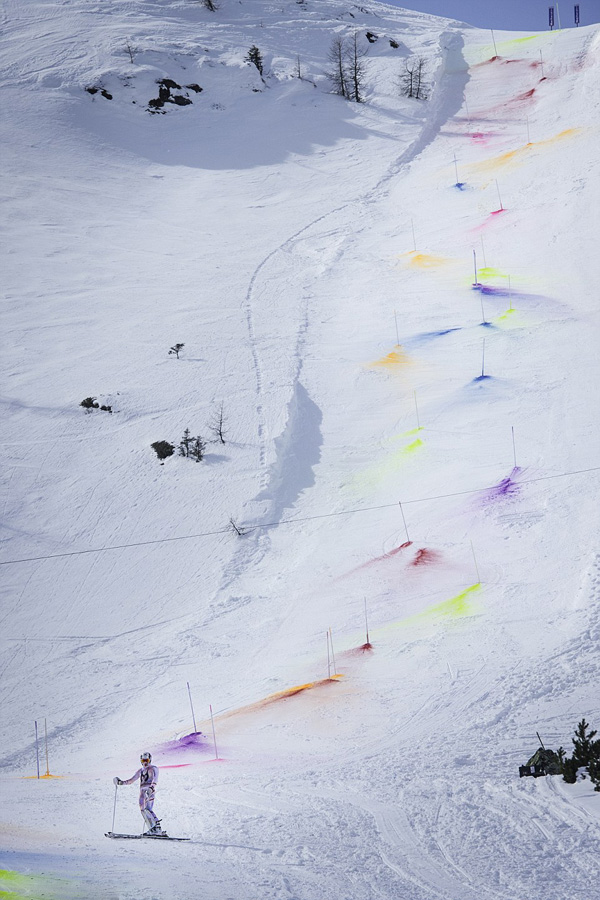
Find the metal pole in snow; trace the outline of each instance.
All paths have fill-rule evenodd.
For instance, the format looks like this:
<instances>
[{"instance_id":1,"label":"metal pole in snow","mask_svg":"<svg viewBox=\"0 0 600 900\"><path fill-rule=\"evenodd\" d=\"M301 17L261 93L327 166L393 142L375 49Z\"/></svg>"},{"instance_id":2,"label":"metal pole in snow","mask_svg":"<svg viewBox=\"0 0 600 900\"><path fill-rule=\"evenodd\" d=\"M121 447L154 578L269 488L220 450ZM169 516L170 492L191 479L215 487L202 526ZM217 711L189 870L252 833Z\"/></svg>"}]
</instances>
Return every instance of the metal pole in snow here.
<instances>
[{"instance_id":1,"label":"metal pole in snow","mask_svg":"<svg viewBox=\"0 0 600 900\"><path fill-rule=\"evenodd\" d=\"M115 822L116 810L117 796L118 784L115 784L115 793L113 811L112 826L111 831L114 832Z\"/></svg>"},{"instance_id":2,"label":"metal pole in snow","mask_svg":"<svg viewBox=\"0 0 600 900\"><path fill-rule=\"evenodd\" d=\"M494 32L491 28L491 32L494 48L494 54L496 57L498 56L495 39Z\"/></svg>"},{"instance_id":3,"label":"metal pole in snow","mask_svg":"<svg viewBox=\"0 0 600 900\"><path fill-rule=\"evenodd\" d=\"M485 338L483 339L482 358L482 367L481 376L483 379L484 375L485 353Z\"/></svg>"},{"instance_id":4,"label":"metal pole in snow","mask_svg":"<svg viewBox=\"0 0 600 900\"><path fill-rule=\"evenodd\" d=\"M327 658L328 676L328 680L332 679L331 678L331 670L330 651L329 638L329 634L327 631Z\"/></svg>"},{"instance_id":5,"label":"metal pole in snow","mask_svg":"<svg viewBox=\"0 0 600 900\"><path fill-rule=\"evenodd\" d=\"M488 324L486 322L483 303L483 295L481 292L480 297L480 298L482 317L482 321L482 325Z\"/></svg>"},{"instance_id":6,"label":"metal pole in snow","mask_svg":"<svg viewBox=\"0 0 600 900\"><path fill-rule=\"evenodd\" d=\"M527 143L530 144L530 131L529 122L529 118L528 116L526 120L527 124Z\"/></svg>"},{"instance_id":7,"label":"metal pole in snow","mask_svg":"<svg viewBox=\"0 0 600 900\"><path fill-rule=\"evenodd\" d=\"M334 673L337 677L337 671L334 652L332 636L332 630L330 626L329 631L329 639L331 646L331 652L333 664Z\"/></svg>"},{"instance_id":8,"label":"metal pole in snow","mask_svg":"<svg viewBox=\"0 0 600 900\"><path fill-rule=\"evenodd\" d=\"M364 601L365 620L366 634L366 644L370 644L369 635L368 623L367 610L367 600L365 596Z\"/></svg>"},{"instance_id":9,"label":"metal pole in snow","mask_svg":"<svg viewBox=\"0 0 600 900\"><path fill-rule=\"evenodd\" d=\"M542 50L540 49L539 53L540 55L540 61L541 67L542 77L544 77L543 60Z\"/></svg>"},{"instance_id":10,"label":"metal pole in snow","mask_svg":"<svg viewBox=\"0 0 600 900\"><path fill-rule=\"evenodd\" d=\"M416 241L414 225L414 221L415 220L411 219L411 224L413 239L413 246L415 253L417 248L416 245Z\"/></svg>"},{"instance_id":11,"label":"metal pole in snow","mask_svg":"<svg viewBox=\"0 0 600 900\"><path fill-rule=\"evenodd\" d=\"M485 252L484 241L483 235L480 236L482 251L482 256L484 264L484 268L487 267Z\"/></svg>"},{"instance_id":12,"label":"metal pole in snow","mask_svg":"<svg viewBox=\"0 0 600 900\"><path fill-rule=\"evenodd\" d=\"M38 730L37 719L35 722L35 733L36 753L37 775L38 780L40 778L39 757L38 734Z\"/></svg>"},{"instance_id":13,"label":"metal pole in snow","mask_svg":"<svg viewBox=\"0 0 600 900\"><path fill-rule=\"evenodd\" d=\"M459 182L458 170L457 163L456 154L454 154L454 161L456 180L457 185Z\"/></svg>"},{"instance_id":14,"label":"metal pole in snow","mask_svg":"<svg viewBox=\"0 0 600 900\"><path fill-rule=\"evenodd\" d=\"M420 428L419 414L417 402L416 390L412 393L414 393L414 400L416 413L417 423L418 428Z\"/></svg>"},{"instance_id":15,"label":"metal pole in snow","mask_svg":"<svg viewBox=\"0 0 600 900\"><path fill-rule=\"evenodd\" d=\"M477 577L477 584L481 583L477 562L473 545L473 543L471 540L471 546Z\"/></svg>"},{"instance_id":16,"label":"metal pole in snow","mask_svg":"<svg viewBox=\"0 0 600 900\"><path fill-rule=\"evenodd\" d=\"M401 501L399 501L399 505L403 520L406 533L407 540L410 542L410 540L407 526L406 521L403 510Z\"/></svg>"},{"instance_id":17,"label":"metal pole in snow","mask_svg":"<svg viewBox=\"0 0 600 900\"><path fill-rule=\"evenodd\" d=\"M558 25L558 29L561 30L560 14L559 10L559 6L558 1L555 5L557 14Z\"/></svg>"},{"instance_id":18,"label":"metal pole in snow","mask_svg":"<svg viewBox=\"0 0 600 900\"><path fill-rule=\"evenodd\" d=\"M196 734L197 730L192 699L190 686L189 682L186 682L187 686L190 703L193 721L194 734Z\"/></svg>"},{"instance_id":19,"label":"metal pole in snow","mask_svg":"<svg viewBox=\"0 0 600 900\"><path fill-rule=\"evenodd\" d=\"M511 276L508 276L509 296L509 309L512 310L512 303L511 282Z\"/></svg>"},{"instance_id":20,"label":"metal pole in snow","mask_svg":"<svg viewBox=\"0 0 600 900\"><path fill-rule=\"evenodd\" d=\"M512 438L513 448L513 452L514 468L517 468L516 447L515 443L515 439L514 426L511 426Z\"/></svg>"},{"instance_id":21,"label":"metal pole in snow","mask_svg":"<svg viewBox=\"0 0 600 900\"><path fill-rule=\"evenodd\" d=\"M47 731L47 721L45 717L44 721L45 739L46 766L46 776L50 776L49 770L48 755Z\"/></svg>"},{"instance_id":22,"label":"metal pole in snow","mask_svg":"<svg viewBox=\"0 0 600 900\"><path fill-rule=\"evenodd\" d=\"M474 286L478 286L477 265L476 252L473 248L474 273L475 277Z\"/></svg>"},{"instance_id":23,"label":"metal pole in snow","mask_svg":"<svg viewBox=\"0 0 600 900\"><path fill-rule=\"evenodd\" d=\"M212 706L213 705L209 704L211 720L214 747L215 755L215 759L219 759L218 755L216 739L214 721Z\"/></svg>"},{"instance_id":24,"label":"metal pole in snow","mask_svg":"<svg viewBox=\"0 0 600 900\"><path fill-rule=\"evenodd\" d=\"M495 179L495 181L497 189L500 205L500 209L504 209L502 202L501 196L500 194L499 187L497 179Z\"/></svg>"},{"instance_id":25,"label":"metal pole in snow","mask_svg":"<svg viewBox=\"0 0 600 900\"><path fill-rule=\"evenodd\" d=\"M399 338L398 327L396 310L394 310L396 337L397 338L396 345L398 346L400 345Z\"/></svg>"}]
</instances>

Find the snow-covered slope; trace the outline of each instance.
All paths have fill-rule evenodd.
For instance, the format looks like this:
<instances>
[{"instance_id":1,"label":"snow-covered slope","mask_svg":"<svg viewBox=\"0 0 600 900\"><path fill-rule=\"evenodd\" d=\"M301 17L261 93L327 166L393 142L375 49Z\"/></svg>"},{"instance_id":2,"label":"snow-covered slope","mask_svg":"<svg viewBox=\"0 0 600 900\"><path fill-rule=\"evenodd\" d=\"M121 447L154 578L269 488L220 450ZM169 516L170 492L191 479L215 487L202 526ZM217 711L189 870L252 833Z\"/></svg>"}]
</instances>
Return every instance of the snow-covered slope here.
<instances>
[{"instance_id":1,"label":"snow-covered slope","mask_svg":"<svg viewBox=\"0 0 600 900\"><path fill-rule=\"evenodd\" d=\"M357 898L473 900L600 898L600 793L553 778L518 780L518 768L536 748L536 730L552 746L564 745L581 716L600 726L598 495L600 370L597 274L599 119L598 27L534 35L492 35L458 23L371 3L367 8L340 0L223 2L214 14L197 2L11 2L4 4L2 80L4 300L2 365L3 469L1 658L2 868L20 873L7 883L15 896L328 900ZM157 809L170 833L191 835L186 845L115 844L103 838L113 816L113 774L131 775L144 748L162 768ZM357 33L367 53L366 104L350 103L330 93L327 55L333 36ZM433 89L427 103L401 97L397 83L406 58L424 57ZM173 455L161 465L150 445L163 439L177 445L186 427L209 442L201 463ZM50 780L24 779L35 772L34 721L47 719ZM138 831L141 823L132 787L117 795L116 830ZM189 103L147 108L160 83ZM263 78L244 58L253 44L264 56ZM182 739L194 730L186 685L190 683L199 738ZM210 428L223 409L225 444ZM113 413L78 405L90 395ZM215 760L209 705L213 707L219 762Z\"/></svg>"}]
</instances>

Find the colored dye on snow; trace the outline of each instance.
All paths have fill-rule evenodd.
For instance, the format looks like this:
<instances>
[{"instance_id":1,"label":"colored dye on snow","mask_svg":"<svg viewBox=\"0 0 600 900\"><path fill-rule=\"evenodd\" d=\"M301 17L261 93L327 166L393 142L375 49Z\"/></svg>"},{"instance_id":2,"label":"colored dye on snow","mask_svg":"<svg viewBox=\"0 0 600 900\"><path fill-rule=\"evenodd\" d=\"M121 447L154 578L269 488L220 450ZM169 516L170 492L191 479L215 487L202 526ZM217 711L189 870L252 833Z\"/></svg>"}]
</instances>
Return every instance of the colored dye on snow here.
<instances>
[{"instance_id":1,"label":"colored dye on snow","mask_svg":"<svg viewBox=\"0 0 600 900\"><path fill-rule=\"evenodd\" d=\"M398 370L399 368L411 365L413 361L404 353L400 345L397 345L396 349L391 352L384 357L370 364L373 368L384 368L392 370Z\"/></svg>"},{"instance_id":2,"label":"colored dye on snow","mask_svg":"<svg viewBox=\"0 0 600 900\"><path fill-rule=\"evenodd\" d=\"M425 343L441 337L443 337L453 332L460 331L461 327L455 327L436 331L428 332L417 334L410 338L406 339L405 343L409 345L416 344Z\"/></svg>"},{"instance_id":3,"label":"colored dye on snow","mask_svg":"<svg viewBox=\"0 0 600 900\"><path fill-rule=\"evenodd\" d=\"M439 268L453 261L450 259L425 253L421 253L414 251L402 254L402 257L407 258L410 266L415 268L424 269L428 269Z\"/></svg>"},{"instance_id":4,"label":"colored dye on snow","mask_svg":"<svg viewBox=\"0 0 600 900\"><path fill-rule=\"evenodd\" d=\"M82 895L75 885L64 879L43 874L37 875L23 874L14 870L0 869L0 898L7 900L37 900L42 897L51 900L66 900L70 898L81 897Z\"/></svg>"},{"instance_id":5,"label":"colored dye on snow","mask_svg":"<svg viewBox=\"0 0 600 900\"><path fill-rule=\"evenodd\" d=\"M358 647L350 649L350 650L342 652L341 656L344 658L350 658L363 657L367 653L373 652L373 645L369 642L368 642Z\"/></svg>"},{"instance_id":6,"label":"colored dye on snow","mask_svg":"<svg viewBox=\"0 0 600 900\"><path fill-rule=\"evenodd\" d=\"M424 440L417 438L405 446L397 450L387 457L380 463L363 472L356 475L354 479L354 485L362 490L367 489L373 489L387 477L396 473L401 465L425 446Z\"/></svg>"},{"instance_id":7,"label":"colored dye on snow","mask_svg":"<svg viewBox=\"0 0 600 900\"><path fill-rule=\"evenodd\" d=\"M473 132L466 135L471 138L474 143L486 145L489 144L492 139L498 137L500 133L494 132Z\"/></svg>"},{"instance_id":8,"label":"colored dye on snow","mask_svg":"<svg viewBox=\"0 0 600 900\"><path fill-rule=\"evenodd\" d=\"M274 693L259 701L218 716L219 720L227 719L242 714L253 712L259 710L276 703L287 700L302 693L336 683L341 680L344 676L339 673L328 678L296 686Z\"/></svg>"},{"instance_id":9,"label":"colored dye on snow","mask_svg":"<svg viewBox=\"0 0 600 900\"><path fill-rule=\"evenodd\" d=\"M408 540L397 547L375 558L369 560L354 568L343 577L347 577L359 571L369 568L374 565L387 561L394 558L404 550L411 546L412 542Z\"/></svg>"},{"instance_id":10,"label":"colored dye on snow","mask_svg":"<svg viewBox=\"0 0 600 900\"><path fill-rule=\"evenodd\" d=\"M439 618L456 619L467 617L473 614L475 610L470 596L481 589L481 585L478 583L469 587L455 596L407 618L397 624L402 626Z\"/></svg>"},{"instance_id":11,"label":"colored dye on snow","mask_svg":"<svg viewBox=\"0 0 600 900\"><path fill-rule=\"evenodd\" d=\"M495 268L487 266L478 268L478 274L483 277L496 278L508 279L508 275L504 274L499 270Z\"/></svg>"},{"instance_id":12,"label":"colored dye on snow","mask_svg":"<svg viewBox=\"0 0 600 900\"><path fill-rule=\"evenodd\" d=\"M478 233L483 230L493 221L495 217L502 213L507 211L503 208L498 210L492 211L486 220L482 223L474 228L470 229L471 233Z\"/></svg>"},{"instance_id":13,"label":"colored dye on snow","mask_svg":"<svg viewBox=\"0 0 600 900\"><path fill-rule=\"evenodd\" d=\"M471 383L477 383L484 382L488 380L493 380L492 376L483 374L473 379Z\"/></svg>"},{"instance_id":14,"label":"colored dye on snow","mask_svg":"<svg viewBox=\"0 0 600 900\"><path fill-rule=\"evenodd\" d=\"M156 752L165 754L169 754L177 752L201 751L213 749L208 737L201 732L193 732L174 740L168 741L156 747Z\"/></svg>"},{"instance_id":15,"label":"colored dye on snow","mask_svg":"<svg viewBox=\"0 0 600 900\"><path fill-rule=\"evenodd\" d=\"M457 189L461 191L464 191L466 187L466 183L462 182L458 182L453 186Z\"/></svg>"},{"instance_id":16,"label":"colored dye on snow","mask_svg":"<svg viewBox=\"0 0 600 900\"><path fill-rule=\"evenodd\" d=\"M420 548L417 552L414 558L409 565L415 567L429 566L430 565L435 564L441 561L441 554L437 551L427 548Z\"/></svg>"},{"instance_id":17,"label":"colored dye on snow","mask_svg":"<svg viewBox=\"0 0 600 900\"><path fill-rule=\"evenodd\" d=\"M521 487L513 478L521 472L521 468L517 466L513 468L510 476L503 479L496 485L484 491L480 499L485 504L492 502L517 493Z\"/></svg>"},{"instance_id":18,"label":"colored dye on snow","mask_svg":"<svg viewBox=\"0 0 600 900\"><path fill-rule=\"evenodd\" d=\"M498 170L509 166L515 163L519 163L535 149L545 148L576 136L583 130L580 128L570 128L562 131L550 138L534 142L530 142L511 151L506 152L487 160L471 164L467 167L471 171L480 173ZM533 94L534 89L521 95L514 100L521 100L526 99Z\"/></svg>"}]
</instances>

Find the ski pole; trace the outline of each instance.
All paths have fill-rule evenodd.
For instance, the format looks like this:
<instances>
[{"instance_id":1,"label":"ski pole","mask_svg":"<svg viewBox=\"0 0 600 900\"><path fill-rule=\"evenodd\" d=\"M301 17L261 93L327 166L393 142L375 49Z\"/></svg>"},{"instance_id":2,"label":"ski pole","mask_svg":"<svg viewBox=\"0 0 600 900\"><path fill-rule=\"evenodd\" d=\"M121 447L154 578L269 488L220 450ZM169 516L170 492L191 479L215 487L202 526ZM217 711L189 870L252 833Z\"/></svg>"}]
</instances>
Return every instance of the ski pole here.
<instances>
[{"instance_id":1,"label":"ski pole","mask_svg":"<svg viewBox=\"0 0 600 900\"><path fill-rule=\"evenodd\" d=\"M114 804L113 811L112 826L111 831L114 832L115 822L116 810L117 794L118 788L118 784L115 784L115 789Z\"/></svg>"}]
</instances>

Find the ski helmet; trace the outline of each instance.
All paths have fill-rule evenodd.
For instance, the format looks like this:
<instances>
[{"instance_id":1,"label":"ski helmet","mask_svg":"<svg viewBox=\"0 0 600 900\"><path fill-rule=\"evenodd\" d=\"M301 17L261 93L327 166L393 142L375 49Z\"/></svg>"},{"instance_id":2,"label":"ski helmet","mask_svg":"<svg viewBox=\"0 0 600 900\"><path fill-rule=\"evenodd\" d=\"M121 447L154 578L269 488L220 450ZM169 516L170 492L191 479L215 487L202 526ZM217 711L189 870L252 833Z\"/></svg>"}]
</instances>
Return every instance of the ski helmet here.
<instances>
[{"instance_id":1,"label":"ski helmet","mask_svg":"<svg viewBox=\"0 0 600 900\"><path fill-rule=\"evenodd\" d=\"M152 759L151 753L147 752L143 752L140 757L140 761L144 764L150 764Z\"/></svg>"}]
</instances>

